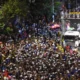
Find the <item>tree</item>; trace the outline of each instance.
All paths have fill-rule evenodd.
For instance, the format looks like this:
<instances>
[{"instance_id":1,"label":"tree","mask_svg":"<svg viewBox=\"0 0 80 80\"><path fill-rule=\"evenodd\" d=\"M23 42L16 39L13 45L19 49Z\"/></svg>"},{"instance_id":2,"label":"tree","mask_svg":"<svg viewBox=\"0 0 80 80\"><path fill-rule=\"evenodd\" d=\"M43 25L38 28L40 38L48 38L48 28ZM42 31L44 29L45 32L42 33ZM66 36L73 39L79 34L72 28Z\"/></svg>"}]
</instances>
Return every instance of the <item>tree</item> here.
<instances>
[{"instance_id":1,"label":"tree","mask_svg":"<svg viewBox=\"0 0 80 80\"><path fill-rule=\"evenodd\" d=\"M35 0L35 2L33 3L28 3L30 4L29 7L30 5L29 9L30 13L33 17L40 16L46 15L46 17L50 17L50 16L52 13L51 9L52 5L51 2L52 4L51 0ZM35 18L33 18L33 19L34 19Z\"/></svg>"},{"instance_id":2,"label":"tree","mask_svg":"<svg viewBox=\"0 0 80 80\"><path fill-rule=\"evenodd\" d=\"M1 8L0 10L0 30L1 28L0 32L0 34L5 25L3 21L3 16Z\"/></svg>"},{"instance_id":3,"label":"tree","mask_svg":"<svg viewBox=\"0 0 80 80\"><path fill-rule=\"evenodd\" d=\"M54 3L55 8L54 6L54 11L57 12L61 6L61 2L57 1Z\"/></svg>"},{"instance_id":4,"label":"tree","mask_svg":"<svg viewBox=\"0 0 80 80\"><path fill-rule=\"evenodd\" d=\"M3 14L5 19L7 20L16 16L16 15L21 16L26 16L28 11L28 8L26 4L25 0L21 1L17 0L10 0L6 2L2 7Z\"/></svg>"},{"instance_id":5,"label":"tree","mask_svg":"<svg viewBox=\"0 0 80 80\"><path fill-rule=\"evenodd\" d=\"M57 12L58 11L61 4L59 1L54 1L54 7L53 5L52 0L35 0L35 2L34 3L30 3L29 7L30 5L29 9L32 16L41 16L45 15L48 19L52 19L51 18L53 14L53 7L54 9L54 11ZM33 19L34 19L34 18L33 17Z\"/></svg>"},{"instance_id":6,"label":"tree","mask_svg":"<svg viewBox=\"0 0 80 80\"><path fill-rule=\"evenodd\" d=\"M7 3L3 3L5 4L1 7L0 12L0 29L3 33L4 32L10 33L14 31L14 30L11 29L15 29L14 25L12 25L12 22L17 14L18 16L22 17L26 17L28 12L28 7L26 1L27 0L21 0L23 1L17 0L9 0L7 1L5 2ZM12 27L8 24L11 22ZM3 28L3 32L2 30ZM5 26L6 26L6 27L5 28Z\"/></svg>"}]
</instances>

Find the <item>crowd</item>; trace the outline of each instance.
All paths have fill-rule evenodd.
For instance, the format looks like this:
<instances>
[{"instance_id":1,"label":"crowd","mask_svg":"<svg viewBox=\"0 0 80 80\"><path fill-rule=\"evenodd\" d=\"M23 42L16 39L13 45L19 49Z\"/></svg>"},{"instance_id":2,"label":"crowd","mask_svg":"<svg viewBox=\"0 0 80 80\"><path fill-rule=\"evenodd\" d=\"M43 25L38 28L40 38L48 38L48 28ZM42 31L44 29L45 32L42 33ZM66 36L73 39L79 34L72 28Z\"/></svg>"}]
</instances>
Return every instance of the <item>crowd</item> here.
<instances>
[{"instance_id":1,"label":"crowd","mask_svg":"<svg viewBox=\"0 0 80 80\"><path fill-rule=\"evenodd\" d=\"M53 25L53 23L50 23L49 26L46 22L45 24L44 18L41 22L40 20L39 23L33 23L31 24L27 23L23 25L23 27L20 26L22 25L16 24L17 35L12 35L8 36L2 35L0 37L0 71L0 80L80 80L80 58L76 52L72 51L71 47L67 45L68 46L64 47L62 46L61 35L60 36L61 29L58 29L58 32L57 29L53 30L49 27Z\"/></svg>"},{"instance_id":2,"label":"crowd","mask_svg":"<svg viewBox=\"0 0 80 80\"><path fill-rule=\"evenodd\" d=\"M0 80L80 80L80 57L76 52L72 51L71 46L67 45L65 48L62 44L61 37L58 31L56 30L51 30L50 27L51 26L54 24L52 23L48 25L45 20L45 16L42 20L40 19L32 22L31 20L29 21L22 20L22 22L18 20L15 21L15 28L11 34L6 35L8 36L2 34L0 37L0 72ZM62 16L61 16L63 19L64 12L62 12ZM17 32L15 34L14 36L12 33ZM66 17L67 16L67 12L65 12ZM58 30L61 31L61 29ZM59 22L58 24L60 25ZM54 32L54 36L53 34ZM16 31L15 30L16 28Z\"/></svg>"},{"instance_id":3,"label":"crowd","mask_svg":"<svg viewBox=\"0 0 80 80\"><path fill-rule=\"evenodd\" d=\"M50 38L39 37L37 38L28 38L25 40L21 40L21 42L15 44L12 42L7 42L4 44L0 43L0 73L0 80L80 80L80 57L76 54L71 54L67 51L61 46L60 47L60 42L56 40L54 40Z\"/></svg>"}]
</instances>

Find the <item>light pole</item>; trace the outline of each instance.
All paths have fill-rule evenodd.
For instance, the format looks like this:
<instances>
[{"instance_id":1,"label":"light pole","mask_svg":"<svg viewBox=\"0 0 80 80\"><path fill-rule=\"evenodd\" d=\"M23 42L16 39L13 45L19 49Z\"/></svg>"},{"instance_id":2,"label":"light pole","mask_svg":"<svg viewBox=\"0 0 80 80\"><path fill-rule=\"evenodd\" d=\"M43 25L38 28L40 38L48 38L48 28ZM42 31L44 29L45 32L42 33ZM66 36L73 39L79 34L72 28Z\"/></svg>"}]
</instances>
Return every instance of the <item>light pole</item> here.
<instances>
[{"instance_id":1,"label":"light pole","mask_svg":"<svg viewBox=\"0 0 80 80\"><path fill-rule=\"evenodd\" d=\"M52 0L52 8L53 16L52 14L53 21L54 23L54 0Z\"/></svg>"},{"instance_id":2,"label":"light pole","mask_svg":"<svg viewBox=\"0 0 80 80\"><path fill-rule=\"evenodd\" d=\"M64 11L61 11L61 30L62 28L61 37L61 45L63 45L62 38L65 32L65 20L64 15Z\"/></svg>"},{"instance_id":3,"label":"light pole","mask_svg":"<svg viewBox=\"0 0 80 80\"><path fill-rule=\"evenodd\" d=\"M61 11L61 18L62 30L62 34L64 34L65 30L65 20L64 15L65 17L64 12L65 11Z\"/></svg>"},{"instance_id":4,"label":"light pole","mask_svg":"<svg viewBox=\"0 0 80 80\"><path fill-rule=\"evenodd\" d=\"M53 12L54 14L54 0L52 0L52 2Z\"/></svg>"}]
</instances>

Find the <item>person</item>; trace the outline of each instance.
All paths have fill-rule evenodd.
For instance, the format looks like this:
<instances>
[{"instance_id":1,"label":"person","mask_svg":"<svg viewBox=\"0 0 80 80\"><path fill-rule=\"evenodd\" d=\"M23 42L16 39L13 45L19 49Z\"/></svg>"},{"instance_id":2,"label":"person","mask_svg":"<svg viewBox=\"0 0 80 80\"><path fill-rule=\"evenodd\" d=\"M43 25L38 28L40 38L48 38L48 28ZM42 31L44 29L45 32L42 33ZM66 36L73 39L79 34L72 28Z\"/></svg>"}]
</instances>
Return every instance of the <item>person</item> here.
<instances>
[{"instance_id":1,"label":"person","mask_svg":"<svg viewBox=\"0 0 80 80\"><path fill-rule=\"evenodd\" d=\"M1 80L9 79L10 78L12 80L12 79L29 80L56 80L60 79L64 80L68 79L69 80L74 78L75 80L80 79L80 67L79 69L80 63L80 56L79 56L76 54L72 55L68 54L67 50L64 55L63 53L62 55L62 52L58 50L57 44L59 45L56 41L50 38L46 38L46 42L44 43L43 37L39 37L36 43L35 39L34 41L35 38L30 41L31 38L24 40L22 40L18 43L16 44L12 43L14 44L14 48L7 48L7 52L9 50L8 54L7 55L7 56L1 52L2 59L3 57L5 58L1 61L0 68ZM70 46L67 45L67 48L70 49ZM4 75L3 73L5 73L5 77ZM12 45L11 43L10 46ZM8 47L7 45L6 47ZM1 50L2 52L2 49Z\"/></svg>"}]
</instances>

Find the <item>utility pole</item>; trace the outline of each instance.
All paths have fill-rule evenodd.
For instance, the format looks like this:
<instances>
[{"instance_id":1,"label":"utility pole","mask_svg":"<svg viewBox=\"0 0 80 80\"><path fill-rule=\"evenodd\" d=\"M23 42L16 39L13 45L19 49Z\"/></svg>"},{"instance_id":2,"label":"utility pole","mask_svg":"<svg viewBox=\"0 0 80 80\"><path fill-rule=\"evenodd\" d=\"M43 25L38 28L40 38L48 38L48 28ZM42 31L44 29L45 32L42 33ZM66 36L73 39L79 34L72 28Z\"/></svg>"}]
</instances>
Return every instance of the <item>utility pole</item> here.
<instances>
[{"instance_id":1,"label":"utility pole","mask_svg":"<svg viewBox=\"0 0 80 80\"><path fill-rule=\"evenodd\" d=\"M52 8L53 16L52 14L53 21L54 23L54 0L52 0Z\"/></svg>"},{"instance_id":2,"label":"utility pole","mask_svg":"<svg viewBox=\"0 0 80 80\"><path fill-rule=\"evenodd\" d=\"M63 34L64 36L65 30L65 24L64 15L64 11L61 11L61 30L62 28L61 35L61 42L60 40L61 46L63 44L62 39Z\"/></svg>"},{"instance_id":3,"label":"utility pole","mask_svg":"<svg viewBox=\"0 0 80 80\"><path fill-rule=\"evenodd\" d=\"M53 12L54 14L54 0L52 0L52 2Z\"/></svg>"}]
</instances>

